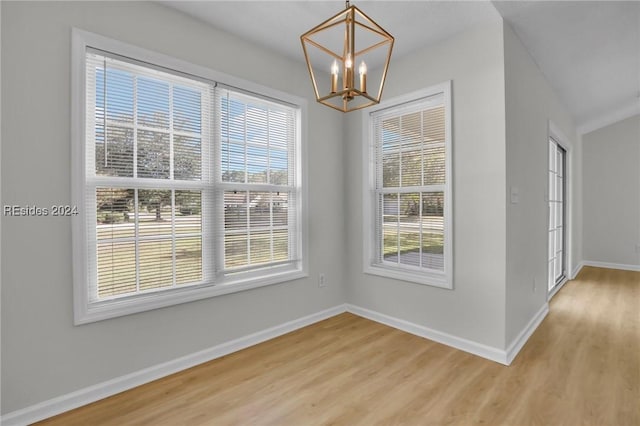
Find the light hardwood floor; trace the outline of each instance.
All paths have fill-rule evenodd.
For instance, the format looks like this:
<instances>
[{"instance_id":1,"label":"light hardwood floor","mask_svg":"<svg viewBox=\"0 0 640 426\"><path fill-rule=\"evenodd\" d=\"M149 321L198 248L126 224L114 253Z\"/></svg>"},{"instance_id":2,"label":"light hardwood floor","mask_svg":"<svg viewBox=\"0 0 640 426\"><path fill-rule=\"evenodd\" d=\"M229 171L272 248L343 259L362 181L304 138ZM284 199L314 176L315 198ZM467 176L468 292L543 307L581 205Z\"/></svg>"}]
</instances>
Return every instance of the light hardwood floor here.
<instances>
[{"instance_id":1,"label":"light hardwood floor","mask_svg":"<svg viewBox=\"0 0 640 426\"><path fill-rule=\"evenodd\" d=\"M552 301L550 313L511 365L507 367L391 328L350 314L343 314L286 335L55 417L42 423L52 425L382 425L396 424L417 425L640 425L640 273L585 267L576 280L567 283Z\"/></svg>"}]
</instances>

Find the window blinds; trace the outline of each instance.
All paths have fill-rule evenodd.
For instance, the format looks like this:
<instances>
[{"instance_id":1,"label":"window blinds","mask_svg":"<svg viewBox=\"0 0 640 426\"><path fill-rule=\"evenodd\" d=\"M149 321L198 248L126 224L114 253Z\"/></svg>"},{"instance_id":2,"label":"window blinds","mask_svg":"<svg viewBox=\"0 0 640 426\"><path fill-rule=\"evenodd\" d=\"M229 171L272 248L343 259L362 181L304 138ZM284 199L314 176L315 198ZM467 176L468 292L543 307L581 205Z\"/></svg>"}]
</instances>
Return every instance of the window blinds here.
<instances>
[{"instance_id":1,"label":"window blinds","mask_svg":"<svg viewBox=\"0 0 640 426\"><path fill-rule=\"evenodd\" d=\"M299 260L298 237L298 182L296 166L297 113L295 108L216 86L214 83L89 48L86 55L86 81L85 208L87 213L88 257L90 284L89 299L95 301L193 285L223 282L226 274L293 264Z\"/></svg>"}]
</instances>

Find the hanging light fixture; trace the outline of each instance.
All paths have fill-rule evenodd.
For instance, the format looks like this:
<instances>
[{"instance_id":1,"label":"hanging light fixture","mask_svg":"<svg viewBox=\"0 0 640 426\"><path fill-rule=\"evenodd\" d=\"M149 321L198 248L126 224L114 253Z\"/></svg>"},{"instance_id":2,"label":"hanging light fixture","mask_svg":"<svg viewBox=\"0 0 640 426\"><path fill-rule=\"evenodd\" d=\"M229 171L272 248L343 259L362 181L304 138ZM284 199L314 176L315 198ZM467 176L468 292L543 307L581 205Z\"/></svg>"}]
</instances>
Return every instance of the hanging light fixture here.
<instances>
[{"instance_id":1,"label":"hanging light fixture","mask_svg":"<svg viewBox=\"0 0 640 426\"><path fill-rule=\"evenodd\" d=\"M344 10L302 35L301 42L317 101L340 111L347 112L367 107L380 102L395 38L382 28L355 6L351 6L347 0Z\"/></svg>"}]
</instances>

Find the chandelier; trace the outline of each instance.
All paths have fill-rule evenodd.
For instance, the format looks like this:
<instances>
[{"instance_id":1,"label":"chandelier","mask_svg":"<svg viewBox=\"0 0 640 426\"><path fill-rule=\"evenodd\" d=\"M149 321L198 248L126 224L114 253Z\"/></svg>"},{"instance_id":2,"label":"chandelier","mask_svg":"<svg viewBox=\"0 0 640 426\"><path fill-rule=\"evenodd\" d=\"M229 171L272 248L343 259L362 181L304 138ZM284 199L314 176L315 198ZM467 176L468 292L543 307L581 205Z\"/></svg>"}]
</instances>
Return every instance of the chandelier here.
<instances>
[{"instance_id":1,"label":"chandelier","mask_svg":"<svg viewBox=\"0 0 640 426\"><path fill-rule=\"evenodd\" d=\"M367 107L380 102L395 38L382 28L355 6L351 6L347 0L344 10L310 30L301 36L301 42L317 101L340 111L347 112Z\"/></svg>"}]
</instances>

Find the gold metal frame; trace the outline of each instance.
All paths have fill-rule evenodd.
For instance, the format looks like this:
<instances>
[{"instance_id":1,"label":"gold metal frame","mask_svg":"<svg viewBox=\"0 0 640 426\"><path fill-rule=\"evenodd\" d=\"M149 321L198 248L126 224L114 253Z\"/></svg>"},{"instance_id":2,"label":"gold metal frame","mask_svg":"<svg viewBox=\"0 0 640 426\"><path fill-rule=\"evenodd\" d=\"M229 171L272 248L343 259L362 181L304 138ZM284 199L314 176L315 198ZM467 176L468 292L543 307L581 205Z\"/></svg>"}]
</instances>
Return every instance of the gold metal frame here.
<instances>
[{"instance_id":1,"label":"gold metal frame","mask_svg":"<svg viewBox=\"0 0 640 426\"><path fill-rule=\"evenodd\" d=\"M345 10L324 21L304 34L300 38L306 61L317 101L332 108L345 112L361 109L379 103L381 98L395 38L355 6L350 6L347 0ZM307 43L332 57L343 66L343 82L345 87L341 90L329 91L325 94L320 94L307 48ZM358 57L375 49L388 47L388 51L383 66L380 84L377 93L373 95L364 90L357 89L354 84L355 74L355 65ZM338 25L345 25L343 52L339 53L335 52L313 40L311 37L321 32L334 27ZM355 47L356 30L368 31L377 35L383 40L354 53ZM369 100L363 104L355 105L349 101L359 96ZM337 97L342 97L341 107L327 101ZM350 59L351 65L346 65Z\"/></svg>"}]
</instances>

